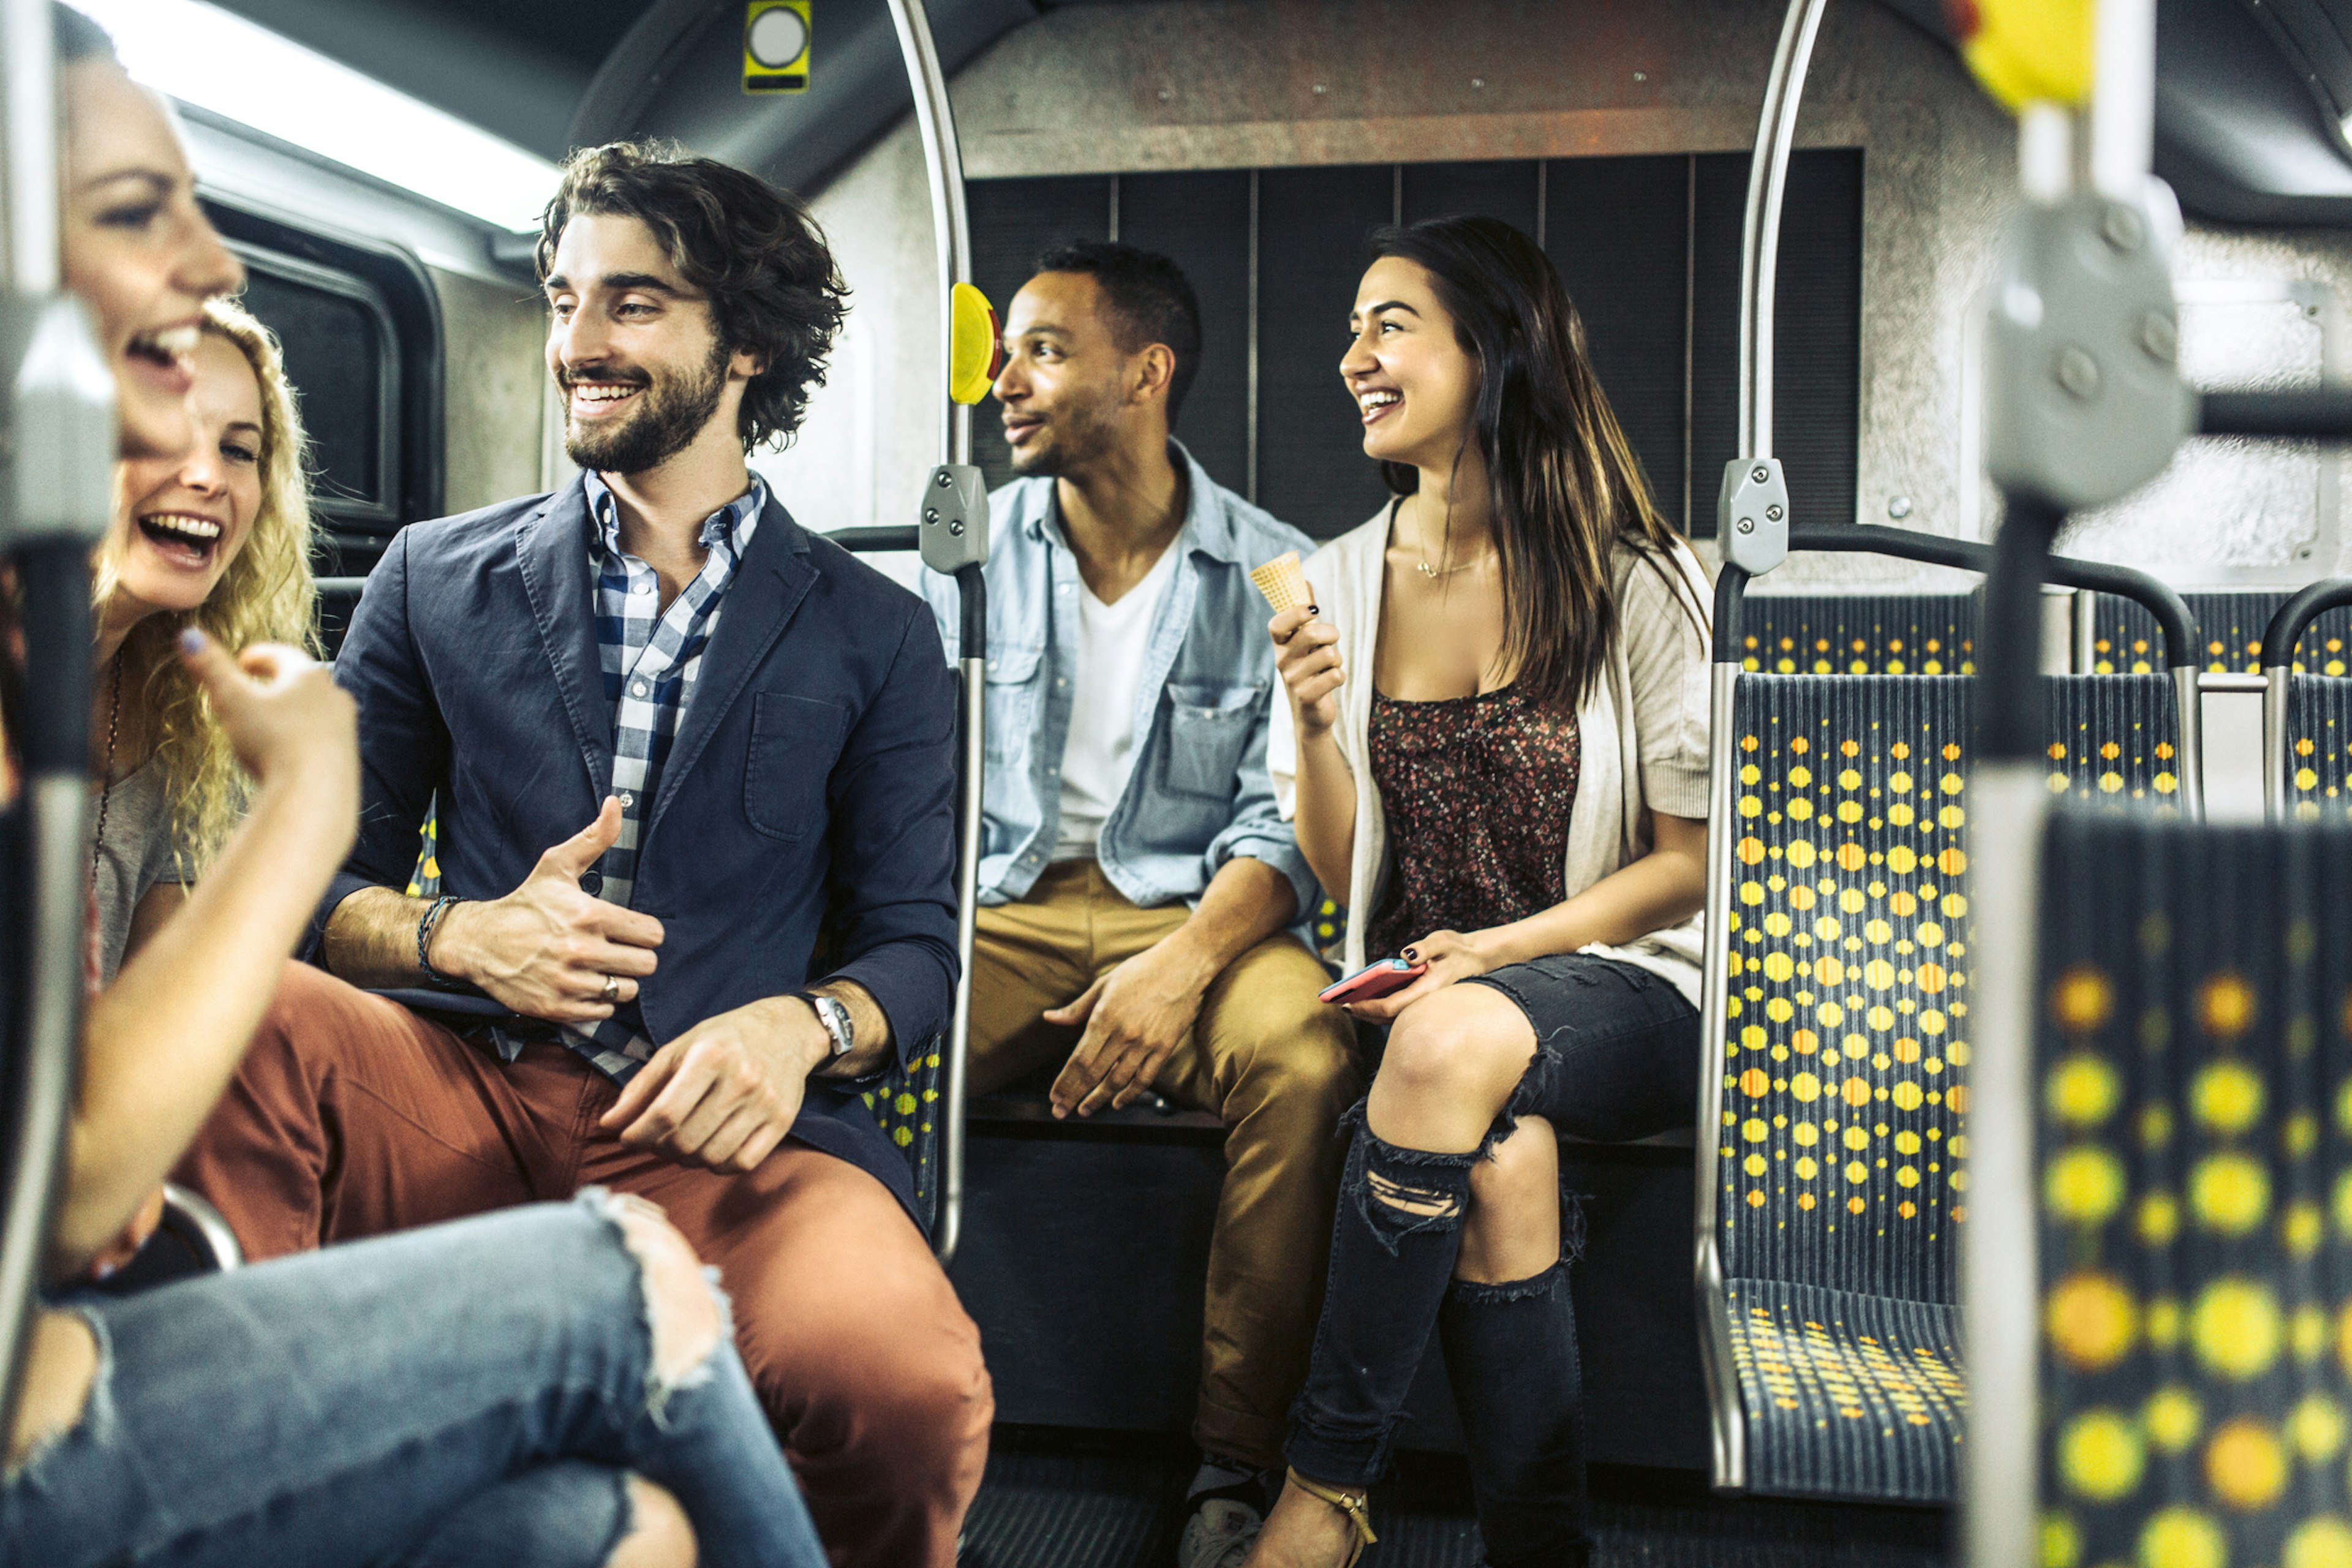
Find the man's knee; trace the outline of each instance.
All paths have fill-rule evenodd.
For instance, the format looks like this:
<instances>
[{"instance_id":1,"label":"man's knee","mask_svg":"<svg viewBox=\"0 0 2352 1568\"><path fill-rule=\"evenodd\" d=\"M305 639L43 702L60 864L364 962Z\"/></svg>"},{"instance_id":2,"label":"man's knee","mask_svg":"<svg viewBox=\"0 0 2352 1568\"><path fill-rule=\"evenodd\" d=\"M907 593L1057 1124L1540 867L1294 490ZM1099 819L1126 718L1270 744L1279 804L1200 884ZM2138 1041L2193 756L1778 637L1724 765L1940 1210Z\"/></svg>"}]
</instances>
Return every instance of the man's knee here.
<instances>
[{"instance_id":1,"label":"man's knee","mask_svg":"<svg viewBox=\"0 0 2352 1568\"><path fill-rule=\"evenodd\" d=\"M1235 1041L1240 1068L1236 1079L1247 1101L1327 1106L1334 1116L1360 1095L1362 1088L1351 1020L1340 1010L1320 1003L1311 976L1303 977L1286 963L1256 975L1241 975L1222 1003L1215 1027Z\"/></svg>"}]
</instances>

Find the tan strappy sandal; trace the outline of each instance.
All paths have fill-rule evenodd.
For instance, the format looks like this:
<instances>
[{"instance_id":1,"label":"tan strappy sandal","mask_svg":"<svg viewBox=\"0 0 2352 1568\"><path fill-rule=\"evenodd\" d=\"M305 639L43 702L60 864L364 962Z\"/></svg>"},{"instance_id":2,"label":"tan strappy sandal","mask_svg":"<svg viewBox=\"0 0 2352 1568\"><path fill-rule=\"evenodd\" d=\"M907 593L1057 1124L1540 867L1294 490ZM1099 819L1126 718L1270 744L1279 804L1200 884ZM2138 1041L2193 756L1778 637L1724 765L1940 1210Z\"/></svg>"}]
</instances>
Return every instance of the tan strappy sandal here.
<instances>
[{"instance_id":1,"label":"tan strappy sandal","mask_svg":"<svg viewBox=\"0 0 2352 1568\"><path fill-rule=\"evenodd\" d=\"M1356 1536L1352 1550L1339 1568L1355 1568L1367 1546L1375 1542L1378 1538L1370 1522L1368 1492L1328 1487L1308 1479L1291 1468L1287 1472L1288 1482L1341 1512L1347 1518Z\"/></svg>"}]
</instances>

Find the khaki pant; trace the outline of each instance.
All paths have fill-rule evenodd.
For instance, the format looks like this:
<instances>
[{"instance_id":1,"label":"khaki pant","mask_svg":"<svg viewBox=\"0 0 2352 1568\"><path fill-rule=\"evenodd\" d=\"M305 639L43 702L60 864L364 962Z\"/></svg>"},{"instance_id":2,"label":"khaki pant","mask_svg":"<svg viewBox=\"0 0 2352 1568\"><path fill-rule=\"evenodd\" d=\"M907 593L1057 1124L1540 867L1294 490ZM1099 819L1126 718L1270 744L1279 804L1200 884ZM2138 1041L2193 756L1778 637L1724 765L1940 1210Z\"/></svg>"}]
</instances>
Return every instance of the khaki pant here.
<instances>
[{"instance_id":1,"label":"khaki pant","mask_svg":"<svg viewBox=\"0 0 2352 1568\"><path fill-rule=\"evenodd\" d=\"M1208 989L1193 1030L1164 1064L1151 1087L1171 1101L1219 1115L1227 1128L1225 1178L1212 1238L1206 1289L1202 1384L1193 1436L1205 1450L1278 1468L1290 1405L1304 1380L1324 1282L1342 1152L1334 1124L1363 1091L1348 1016L1316 998L1328 980L1320 963L1289 934L1276 934L1238 958ZM970 1078L972 1092L982 1094L1067 1059L1080 1031L1045 1023L1041 1013L1076 999L1096 979L1178 929L1189 916L1183 904L1139 909L1088 860L1049 866L1023 901L980 910L974 958Z\"/></svg>"}]
</instances>

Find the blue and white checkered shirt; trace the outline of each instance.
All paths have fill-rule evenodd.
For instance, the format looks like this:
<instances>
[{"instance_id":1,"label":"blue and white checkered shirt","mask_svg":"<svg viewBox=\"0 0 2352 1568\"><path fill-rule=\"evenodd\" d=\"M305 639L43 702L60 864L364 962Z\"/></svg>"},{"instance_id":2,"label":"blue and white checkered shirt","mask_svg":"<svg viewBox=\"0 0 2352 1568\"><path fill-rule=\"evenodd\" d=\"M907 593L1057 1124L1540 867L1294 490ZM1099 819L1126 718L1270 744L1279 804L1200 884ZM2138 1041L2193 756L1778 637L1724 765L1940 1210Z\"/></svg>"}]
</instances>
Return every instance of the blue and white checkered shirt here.
<instances>
[{"instance_id":1,"label":"blue and white checkered shirt","mask_svg":"<svg viewBox=\"0 0 2352 1568\"><path fill-rule=\"evenodd\" d=\"M585 492L597 531L591 548L599 654L606 698L614 704L614 759L611 790L623 810L619 836L599 862L600 898L626 907L632 902L642 821L658 795L661 773L696 684L704 651L719 625L724 595L753 538L768 497L763 481L754 475L749 490L703 522L699 542L708 552L701 570L663 611L656 572L622 548L616 500L599 475L585 474ZM616 1081L625 1083L656 1048L644 1035L641 1011L634 1002L593 1026L562 1026L564 1042Z\"/></svg>"}]
</instances>

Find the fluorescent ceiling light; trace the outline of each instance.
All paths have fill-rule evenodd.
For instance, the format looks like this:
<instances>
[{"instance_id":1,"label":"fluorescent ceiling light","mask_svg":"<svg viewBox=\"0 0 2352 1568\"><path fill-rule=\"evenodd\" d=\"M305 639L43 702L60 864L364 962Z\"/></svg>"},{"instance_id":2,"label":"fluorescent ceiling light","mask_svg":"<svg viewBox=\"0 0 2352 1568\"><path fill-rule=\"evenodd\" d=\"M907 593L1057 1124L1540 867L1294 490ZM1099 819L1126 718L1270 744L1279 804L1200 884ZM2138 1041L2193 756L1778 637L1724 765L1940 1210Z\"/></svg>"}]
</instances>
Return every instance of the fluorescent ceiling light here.
<instances>
[{"instance_id":1,"label":"fluorescent ceiling light","mask_svg":"<svg viewBox=\"0 0 2352 1568\"><path fill-rule=\"evenodd\" d=\"M451 115L240 16L199 0L70 0L112 34L123 64L134 78L176 99L509 230L532 229L559 177L556 166Z\"/></svg>"}]
</instances>

